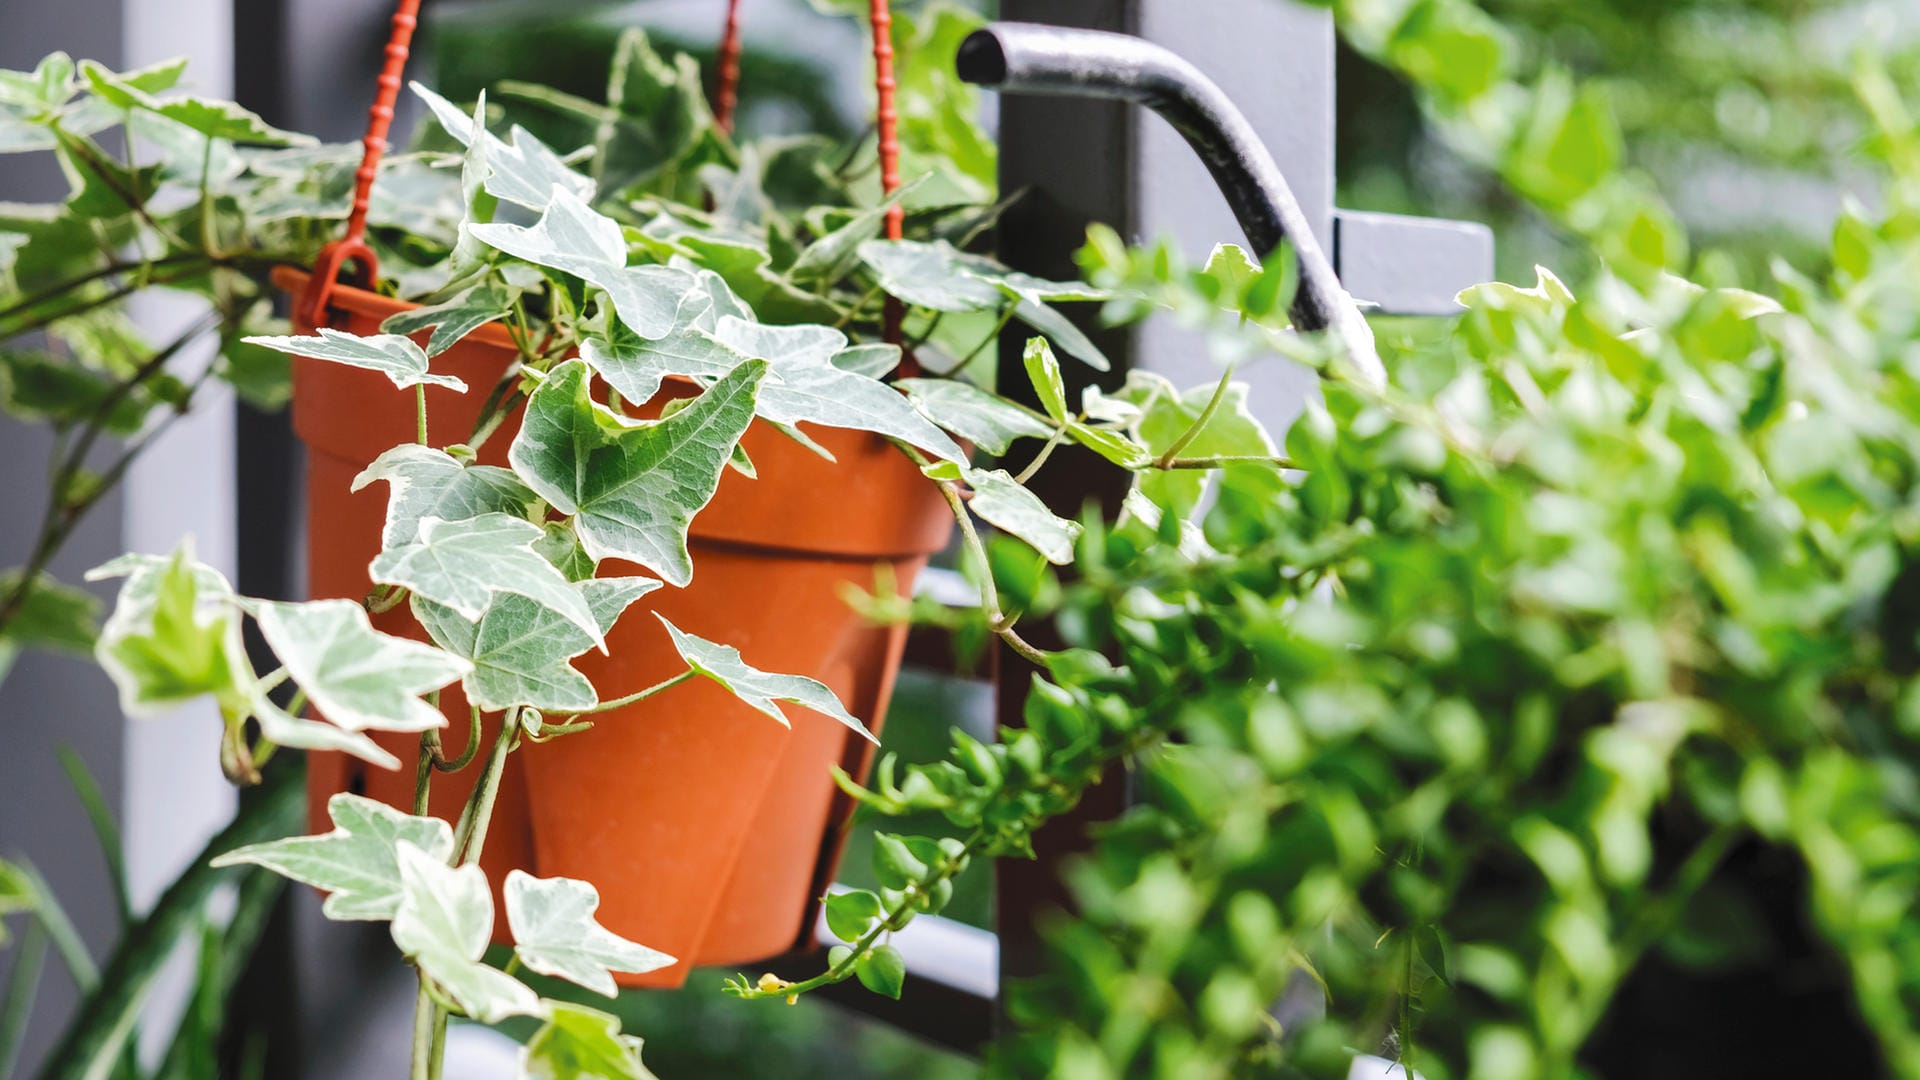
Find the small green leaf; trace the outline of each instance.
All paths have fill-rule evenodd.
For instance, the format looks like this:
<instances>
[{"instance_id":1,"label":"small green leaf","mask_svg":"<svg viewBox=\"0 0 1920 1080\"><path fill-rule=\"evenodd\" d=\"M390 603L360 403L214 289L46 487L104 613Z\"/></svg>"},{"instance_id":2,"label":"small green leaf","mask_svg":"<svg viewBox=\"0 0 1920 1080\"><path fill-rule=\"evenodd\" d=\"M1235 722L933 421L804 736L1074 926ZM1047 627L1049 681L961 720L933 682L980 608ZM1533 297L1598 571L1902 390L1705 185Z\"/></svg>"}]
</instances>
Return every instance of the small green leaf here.
<instances>
[{"instance_id":1,"label":"small green leaf","mask_svg":"<svg viewBox=\"0 0 1920 1080\"><path fill-rule=\"evenodd\" d=\"M1058 424L1067 420L1066 396L1062 372L1057 359L1045 338L1036 337L1029 339L1024 349L1023 358L1026 371L1044 410Z\"/></svg>"},{"instance_id":2,"label":"small green leaf","mask_svg":"<svg viewBox=\"0 0 1920 1080\"><path fill-rule=\"evenodd\" d=\"M584 597L560 571L532 548L545 534L540 525L499 513L490 513L454 523L431 517L421 519L417 541L383 551L369 566L374 583L403 586L419 596L452 609L467 619L478 621L497 594L515 594L554 610L586 633L597 646L604 648L604 635Z\"/></svg>"},{"instance_id":3,"label":"small green leaf","mask_svg":"<svg viewBox=\"0 0 1920 1080\"><path fill-rule=\"evenodd\" d=\"M362 337L322 326L314 337L274 336L253 336L242 339L247 343L303 357L340 363L383 373L401 390L420 385L442 386L464 393L467 385L455 376L430 374L428 354L409 338L394 333Z\"/></svg>"},{"instance_id":4,"label":"small green leaf","mask_svg":"<svg viewBox=\"0 0 1920 1080\"><path fill-rule=\"evenodd\" d=\"M593 647L593 641L558 612L517 595L504 594L496 596L477 624L443 606L414 598L413 611L438 645L472 661L473 668L461 684L470 702L484 709L498 710L520 705L557 712L587 710L599 700L593 685L568 662ZM658 580L637 577L587 579L578 585L603 630L610 630L623 611L639 597L661 586Z\"/></svg>"},{"instance_id":5,"label":"small green leaf","mask_svg":"<svg viewBox=\"0 0 1920 1080\"><path fill-rule=\"evenodd\" d=\"M473 666L459 657L424 644L374 631L364 607L355 601L336 599L302 603L260 602L255 615L261 632L291 677L330 722L349 731L376 730L416 732L444 726L446 717L419 697L468 674Z\"/></svg>"},{"instance_id":6,"label":"small green leaf","mask_svg":"<svg viewBox=\"0 0 1920 1080\"><path fill-rule=\"evenodd\" d=\"M390 927L393 940L469 1017L490 1024L515 1015L540 1016L542 1008L539 998L523 983L481 961L492 934L494 911L487 880L479 866L470 864L455 868L403 839L394 847L400 880L400 899Z\"/></svg>"},{"instance_id":7,"label":"small green leaf","mask_svg":"<svg viewBox=\"0 0 1920 1080\"><path fill-rule=\"evenodd\" d=\"M747 704L788 726L789 720L776 702L790 702L832 718L872 742L879 742L859 720L849 713L830 689L819 681L803 676L763 672L744 663L737 649L710 641L680 630L656 612L668 631L676 649L694 672L716 682Z\"/></svg>"},{"instance_id":8,"label":"small green leaf","mask_svg":"<svg viewBox=\"0 0 1920 1080\"><path fill-rule=\"evenodd\" d=\"M621 937L603 928L594 917L601 899L591 883L565 878L540 879L516 869L508 873L504 888L504 899L517 955L528 968L545 975L564 979L612 998L618 991L611 972L644 973L674 964L674 958Z\"/></svg>"},{"instance_id":9,"label":"small green leaf","mask_svg":"<svg viewBox=\"0 0 1920 1080\"><path fill-rule=\"evenodd\" d=\"M871 929L873 921L880 917L883 911L879 896L867 890L851 890L833 894L827 897L824 903L825 914L829 929L841 940L851 942L858 941Z\"/></svg>"},{"instance_id":10,"label":"small green leaf","mask_svg":"<svg viewBox=\"0 0 1920 1080\"><path fill-rule=\"evenodd\" d=\"M678 307L694 286L689 271L665 266L627 266L627 246L621 227L613 219L594 210L565 188L556 190L544 214L534 225L488 224L472 225L472 234L491 247L535 265L567 273L606 291L621 322L636 334L649 339L664 337L674 329Z\"/></svg>"},{"instance_id":11,"label":"small green leaf","mask_svg":"<svg viewBox=\"0 0 1920 1080\"><path fill-rule=\"evenodd\" d=\"M855 972L861 982L869 990L896 1000L900 998L903 991L906 972L904 956L892 945L880 945L871 949L856 962Z\"/></svg>"},{"instance_id":12,"label":"small green leaf","mask_svg":"<svg viewBox=\"0 0 1920 1080\"><path fill-rule=\"evenodd\" d=\"M710 501L734 447L753 419L756 391L768 368L764 361L747 362L706 390L692 405L661 421L638 424L624 420L592 400L586 363L573 359L553 371L529 399L523 426L508 452L515 471L561 513L572 515L576 532L593 559L624 558L646 567L678 587L692 579L693 568L686 537L693 517Z\"/></svg>"},{"instance_id":13,"label":"small green leaf","mask_svg":"<svg viewBox=\"0 0 1920 1080\"><path fill-rule=\"evenodd\" d=\"M892 834L875 833L872 859L876 878L884 888L897 890L906 888L926 875L928 871L926 863L916 856L903 838Z\"/></svg>"},{"instance_id":14,"label":"small green leaf","mask_svg":"<svg viewBox=\"0 0 1920 1080\"><path fill-rule=\"evenodd\" d=\"M382 535L383 549L417 542L422 520L429 517L447 521L462 521L490 513L503 513L520 518L527 517L538 498L511 470L493 466L465 465L441 451L408 442L385 451L353 480L351 490L357 492L378 480L390 484L387 513Z\"/></svg>"},{"instance_id":15,"label":"small green leaf","mask_svg":"<svg viewBox=\"0 0 1920 1080\"><path fill-rule=\"evenodd\" d=\"M525 1080L657 1080L641 1062L642 1039L621 1034L619 1017L569 1002L549 1000L541 1002L548 1020L526 1043L520 1057L520 1073Z\"/></svg>"},{"instance_id":16,"label":"small green leaf","mask_svg":"<svg viewBox=\"0 0 1920 1080\"><path fill-rule=\"evenodd\" d=\"M1055 430L1034 414L985 390L954 379L916 379L901 379L893 385L907 392L910 402L931 420L990 454L1003 455L1015 439L1023 437L1045 439Z\"/></svg>"},{"instance_id":17,"label":"small green leaf","mask_svg":"<svg viewBox=\"0 0 1920 1080\"><path fill-rule=\"evenodd\" d=\"M397 850L402 842L440 863L453 853L453 834L448 824L439 818L407 815L374 800L346 793L337 793L327 803L333 830L321 835L293 837L240 848L214 859L213 866L259 865L291 879L329 892L322 909L327 918L342 921L392 919L400 907L402 886Z\"/></svg>"}]
</instances>

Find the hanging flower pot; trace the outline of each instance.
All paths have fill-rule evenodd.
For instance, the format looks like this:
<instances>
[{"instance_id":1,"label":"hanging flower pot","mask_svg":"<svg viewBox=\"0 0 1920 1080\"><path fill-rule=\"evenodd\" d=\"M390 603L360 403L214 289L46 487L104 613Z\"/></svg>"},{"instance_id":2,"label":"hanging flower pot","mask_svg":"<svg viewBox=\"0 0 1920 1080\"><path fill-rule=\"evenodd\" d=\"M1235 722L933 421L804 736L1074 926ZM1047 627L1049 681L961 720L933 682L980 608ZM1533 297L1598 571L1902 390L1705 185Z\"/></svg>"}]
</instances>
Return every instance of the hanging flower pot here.
<instances>
[{"instance_id":1,"label":"hanging flower pot","mask_svg":"<svg viewBox=\"0 0 1920 1080\"><path fill-rule=\"evenodd\" d=\"M603 925L681 958L676 965L627 979L630 985L679 986L692 965L761 959L791 949L808 931L816 881L829 880L850 806L837 797L830 766L860 774L872 745L828 718L806 714L785 729L719 687L701 682L597 716L594 729L530 748L508 761L482 866L496 883L511 869L590 880L601 890ZM881 725L904 644L905 627L872 626L846 605L845 588L873 589L876 567L885 566L903 591L951 535L953 516L938 491L906 457L876 435L832 429L808 431L837 458L831 462L758 422L742 442L759 478L728 472L690 532L697 573L687 588L652 592L641 602L687 632L732 644L756 666L817 677L875 731ZM362 599L372 588L367 565L379 552L387 495L379 485L352 491L353 479L383 451L412 437L417 423L415 398L372 371L299 358L295 363L293 425L306 450L310 595ZM619 698L682 673L686 666L654 621L632 611L609 633L607 654L590 653L578 663L604 701ZM316 827L325 828L327 798L347 789L411 810L413 774L372 769L342 754L314 754L309 803ZM493 386L519 354L503 329L485 326L436 359L435 366L477 388ZM428 388L429 441L440 446L467 439L486 395ZM330 297L337 328L368 336L406 303L342 285ZM453 821L468 797L472 774L456 774L432 785L430 812ZM447 756L466 752L466 704L456 685L443 693ZM501 465L521 419L516 412L480 449L480 463ZM426 633L402 605L375 617L379 630L424 640ZM633 416L653 418L669 401L698 392L692 381L674 379ZM403 761L416 753L415 738L387 733L377 737ZM298 297L309 276L285 270L276 281ZM601 576L635 572L635 567L610 560Z\"/></svg>"}]
</instances>

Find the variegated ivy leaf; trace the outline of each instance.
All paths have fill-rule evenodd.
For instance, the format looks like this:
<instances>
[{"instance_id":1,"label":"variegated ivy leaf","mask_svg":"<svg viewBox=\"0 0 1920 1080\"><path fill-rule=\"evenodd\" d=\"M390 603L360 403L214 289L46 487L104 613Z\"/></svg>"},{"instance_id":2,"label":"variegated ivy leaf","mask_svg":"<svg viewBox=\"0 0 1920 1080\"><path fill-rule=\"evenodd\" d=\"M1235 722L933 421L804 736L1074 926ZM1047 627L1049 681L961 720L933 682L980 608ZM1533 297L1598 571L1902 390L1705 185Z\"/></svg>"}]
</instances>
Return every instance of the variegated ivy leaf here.
<instances>
[{"instance_id":1,"label":"variegated ivy leaf","mask_svg":"<svg viewBox=\"0 0 1920 1080\"><path fill-rule=\"evenodd\" d=\"M483 189L498 198L540 213L562 191L585 201L594 198L595 185L590 178L572 169L558 154L516 124L509 133L510 142L499 139L476 120L485 114L479 107L472 117L421 83L413 82L410 89L427 104L438 122L460 146L472 148L477 137L488 172Z\"/></svg>"},{"instance_id":2,"label":"variegated ivy leaf","mask_svg":"<svg viewBox=\"0 0 1920 1080\"><path fill-rule=\"evenodd\" d=\"M538 498L511 470L494 466L465 465L444 452L409 442L385 451L354 479L351 489L356 492L379 480L390 484L387 513L382 536L383 549L416 542L421 520L429 517L458 522L489 513L505 513L515 517L526 517Z\"/></svg>"},{"instance_id":3,"label":"variegated ivy leaf","mask_svg":"<svg viewBox=\"0 0 1920 1080\"><path fill-rule=\"evenodd\" d=\"M694 516L710 501L734 448L753 419L757 389L768 369L765 361L744 362L677 413L656 422L634 424L591 400L587 364L573 359L552 371L528 401L522 428L510 448L509 459L522 479L561 513L571 515L576 533L595 562L615 556L637 562L679 587L688 583L694 573L686 535Z\"/></svg>"},{"instance_id":4,"label":"variegated ivy leaf","mask_svg":"<svg viewBox=\"0 0 1920 1080\"><path fill-rule=\"evenodd\" d=\"M432 328L425 351L431 357L444 352L472 332L508 314L521 290L490 274L438 304L397 312L380 325L384 332L408 336Z\"/></svg>"},{"instance_id":5,"label":"variegated ivy leaf","mask_svg":"<svg viewBox=\"0 0 1920 1080\"><path fill-rule=\"evenodd\" d=\"M580 1005L550 1000L545 1002L547 1021L524 1045L520 1060L520 1072L524 1080L658 1080L641 1062L642 1039L622 1034L618 1017Z\"/></svg>"},{"instance_id":6,"label":"variegated ivy leaf","mask_svg":"<svg viewBox=\"0 0 1920 1080\"><path fill-rule=\"evenodd\" d=\"M402 886L397 850L401 843L441 864L453 855L454 839L450 826L439 818L404 814L377 801L345 792L332 795L327 805L334 828L326 834L294 837L239 848L214 859L213 866L256 864L288 878L328 892L322 911L329 918L341 921L393 919L401 904Z\"/></svg>"},{"instance_id":7,"label":"variegated ivy leaf","mask_svg":"<svg viewBox=\"0 0 1920 1080\"><path fill-rule=\"evenodd\" d=\"M1100 349L1062 314L1046 305L1056 301L1102 299L1106 294L1076 283L1055 282L1012 271L992 260L963 252L946 242L870 240L859 247L859 256L876 274L885 291L915 306L950 312L1000 310L1011 304L1017 318L1059 343L1063 350L1097 370L1106 371L1111 366Z\"/></svg>"},{"instance_id":8,"label":"variegated ivy leaf","mask_svg":"<svg viewBox=\"0 0 1920 1080\"><path fill-rule=\"evenodd\" d=\"M619 224L565 189L557 190L541 218L534 225L488 224L472 226L472 233L489 246L530 263L570 274L606 292L620 321L641 338L660 338L673 330L681 301L695 285L690 272L663 265L627 267L627 244Z\"/></svg>"},{"instance_id":9,"label":"variegated ivy leaf","mask_svg":"<svg viewBox=\"0 0 1920 1080\"><path fill-rule=\"evenodd\" d=\"M532 990L518 980L481 961L492 934L494 911L487 879L477 864L452 867L404 840L395 846L400 879L400 901L390 927L393 940L467 1015L483 1023L495 1023L514 1015L540 1016L542 1004Z\"/></svg>"},{"instance_id":10,"label":"variegated ivy leaf","mask_svg":"<svg viewBox=\"0 0 1920 1080\"><path fill-rule=\"evenodd\" d=\"M243 338L245 342L298 356L340 363L385 374L400 390L420 385L437 385L465 393L467 385L457 377L429 373L429 356L418 344L400 334L384 334L362 337L322 326L315 336L254 336Z\"/></svg>"},{"instance_id":11,"label":"variegated ivy leaf","mask_svg":"<svg viewBox=\"0 0 1920 1080\"><path fill-rule=\"evenodd\" d=\"M808 244L786 273L794 282L835 282L847 275L861 261L860 245L880 237L887 213L928 179L923 176L901 186L880 203L855 213L843 224Z\"/></svg>"},{"instance_id":12,"label":"variegated ivy leaf","mask_svg":"<svg viewBox=\"0 0 1920 1080\"><path fill-rule=\"evenodd\" d=\"M531 546L542 539L545 531L534 523L497 512L455 522L429 517L420 520L418 540L382 552L370 565L373 582L405 587L417 595L450 608L471 620L479 620L495 597L502 594L518 595L550 608L587 633L595 645L604 648L604 635L584 597L565 576Z\"/></svg>"},{"instance_id":13,"label":"variegated ivy leaf","mask_svg":"<svg viewBox=\"0 0 1920 1080\"><path fill-rule=\"evenodd\" d=\"M650 340L619 330L604 339L590 338L582 343L580 357L626 401L645 402L653 399L666 377L681 376L707 381L720 379L752 358L717 340L708 329L697 326L705 308L690 311L683 305L679 323L665 336Z\"/></svg>"},{"instance_id":14,"label":"variegated ivy leaf","mask_svg":"<svg viewBox=\"0 0 1920 1080\"><path fill-rule=\"evenodd\" d=\"M412 610L438 645L473 662L462 684L469 701L486 710L499 710L522 705L553 712L585 710L599 700L592 683L568 662L590 649L594 642L557 612L516 595L497 596L479 621L468 620L443 606L414 597ZM608 630L632 602L663 584L655 579L637 577L590 579L578 585L603 631Z\"/></svg>"},{"instance_id":15,"label":"variegated ivy leaf","mask_svg":"<svg viewBox=\"0 0 1920 1080\"><path fill-rule=\"evenodd\" d=\"M790 702L832 718L872 742L878 742L861 721L851 715L825 684L804 676L764 672L744 663L738 650L682 631L655 612L668 631L676 649L694 672L719 684L747 704L790 727L789 720L776 702Z\"/></svg>"},{"instance_id":16,"label":"variegated ivy leaf","mask_svg":"<svg viewBox=\"0 0 1920 1080\"><path fill-rule=\"evenodd\" d=\"M997 528L1025 542L1054 564L1065 565L1072 561L1074 539L1079 535L1080 525L1053 515L1042 501L1005 471L962 468L946 462L934 462L922 470L931 478L943 481L964 481L974 492L968 504L972 512Z\"/></svg>"},{"instance_id":17,"label":"variegated ivy leaf","mask_svg":"<svg viewBox=\"0 0 1920 1080\"><path fill-rule=\"evenodd\" d=\"M779 424L815 423L823 426L875 432L909 442L947 461L965 461L964 451L939 428L919 413L902 393L872 377L839 367L833 360L847 348L847 339L840 331L824 326L769 326L729 316L719 318L714 337L741 354L767 359L774 375L760 390L758 413Z\"/></svg>"},{"instance_id":18,"label":"variegated ivy leaf","mask_svg":"<svg viewBox=\"0 0 1920 1080\"><path fill-rule=\"evenodd\" d=\"M885 343L870 343L850 346L836 353L831 361L834 366L848 372L875 379L883 378L899 366L903 354L900 345Z\"/></svg>"},{"instance_id":19,"label":"variegated ivy leaf","mask_svg":"<svg viewBox=\"0 0 1920 1080\"><path fill-rule=\"evenodd\" d=\"M605 929L594 918L601 899L595 887L588 882L565 878L540 879L516 869L508 873L504 887L504 899L517 955L528 968L541 974L564 979L612 998L618 991L611 972L644 973L676 963L673 957L621 937Z\"/></svg>"},{"instance_id":20,"label":"variegated ivy leaf","mask_svg":"<svg viewBox=\"0 0 1920 1080\"><path fill-rule=\"evenodd\" d=\"M293 716L263 694L256 694L252 707L252 714L259 724L262 736L272 744L299 749L344 752L381 768L396 770L402 765L398 758L385 750L365 734L340 728L331 723Z\"/></svg>"},{"instance_id":21,"label":"variegated ivy leaf","mask_svg":"<svg viewBox=\"0 0 1920 1080\"><path fill-rule=\"evenodd\" d=\"M1056 430L1045 419L1015 404L970 384L951 379L916 379L900 379L895 385L907 393L910 400L924 415L993 456L1004 454L1015 439L1022 437L1046 439Z\"/></svg>"},{"instance_id":22,"label":"variegated ivy leaf","mask_svg":"<svg viewBox=\"0 0 1920 1080\"><path fill-rule=\"evenodd\" d=\"M374 631L364 606L351 600L337 599L302 603L260 602L255 616L263 635L293 680L332 724L350 730L422 731L445 725L445 717L418 696L467 675L473 666L459 657L428 645Z\"/></svg>"},{"instance_id":23,"label":"variegated ivy leaf","mask_svg":"<svg viewBox=\"0 0 1920 1080\"><path fill-rule=\"evenodd\" d=\"M132 716L152 716L204 695L213 695L228 713L244 712L252 697L253 672L241 643L238 608L231 586L221 573L194 560L184 547L172 557L125 555L87 573L88 581L126 576L114 610L103 626L95 646L95 657L117 686L123 710Z\"/></svg>"}]
</instances>

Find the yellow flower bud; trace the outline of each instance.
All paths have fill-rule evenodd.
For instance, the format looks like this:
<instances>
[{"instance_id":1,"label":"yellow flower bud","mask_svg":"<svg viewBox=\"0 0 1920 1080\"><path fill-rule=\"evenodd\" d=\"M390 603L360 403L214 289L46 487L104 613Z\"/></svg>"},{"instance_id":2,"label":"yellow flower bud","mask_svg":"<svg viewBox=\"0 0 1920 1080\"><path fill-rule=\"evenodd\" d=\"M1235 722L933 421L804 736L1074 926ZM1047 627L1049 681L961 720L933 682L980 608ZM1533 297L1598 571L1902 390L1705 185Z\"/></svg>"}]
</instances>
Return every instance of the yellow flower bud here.
<instances>
[{"instance_id":1,"label":"yellow flower bud","mask_svg":"<svg viewBox=\"0 0 1920 1080\"><path fill-rule=\"evenodd\" d=\"M770 972L762 975L758 981L757 986L762 993L773 993L790 984L774 974Z\"/></svg>"},{"instance_id":2,"label":"yellow flower bud","mask_svg":"<svg viewBox=\"0 0 1920 1080\"><path fill-rule=\"evenodd\" d=\"M786 1004L790 1005L796 1005L799 998L799 994L789 994L786 998Z\"/></svg>"}]
</instances>

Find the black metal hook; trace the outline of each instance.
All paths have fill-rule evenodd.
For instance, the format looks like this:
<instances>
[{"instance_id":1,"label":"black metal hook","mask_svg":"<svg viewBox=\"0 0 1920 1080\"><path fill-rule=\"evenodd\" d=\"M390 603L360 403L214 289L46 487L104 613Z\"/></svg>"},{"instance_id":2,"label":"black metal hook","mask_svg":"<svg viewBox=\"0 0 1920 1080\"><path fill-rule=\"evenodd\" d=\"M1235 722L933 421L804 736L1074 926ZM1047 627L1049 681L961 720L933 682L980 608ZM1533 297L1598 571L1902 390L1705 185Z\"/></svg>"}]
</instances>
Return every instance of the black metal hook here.
<instances>
[{"instance_id":1,"label":"black metal hook","mask_svg":"<svg viewBox=\"0 0 1920 1080\"><path fill-rule=\"evenodd\" d=\"M1339 338L1352 362L1368 378L1385 382L1371 330L1357 305L1342 287L1272 155L1225 92L1190 63L1165 48L1131 35L1012 22L995 22L967 37L956 55L956 69L962 80L1003 92L1117 99L1145 105L1166 119L1198 153L1228 201L1254 249L1263 257L1288 242L1297 257L1300 283L1290 312L1296 328L1331 331Z\"/></svg>"}]
</instances>

